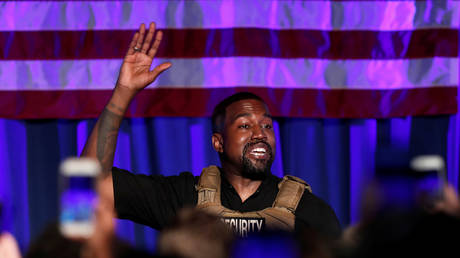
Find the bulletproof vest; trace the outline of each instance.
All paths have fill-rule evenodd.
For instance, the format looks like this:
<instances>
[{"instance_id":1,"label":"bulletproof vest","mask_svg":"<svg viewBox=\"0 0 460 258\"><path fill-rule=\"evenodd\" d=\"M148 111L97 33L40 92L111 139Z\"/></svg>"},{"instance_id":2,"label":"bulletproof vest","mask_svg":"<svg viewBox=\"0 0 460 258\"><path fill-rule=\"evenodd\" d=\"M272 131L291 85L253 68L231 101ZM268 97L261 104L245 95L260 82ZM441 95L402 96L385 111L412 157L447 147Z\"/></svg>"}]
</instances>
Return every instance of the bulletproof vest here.
<instances>
[{"instance_id":1,"label":"bulletproof vest","mask_svg":"<svg viewBox=\"0 0 460 258\"><path fill-rule=\"evenodd\" d=\"M221 205L221 178L219 169L215 166L211 166L203 169L197 186L198 196L197 208L201 209L221 217L223 221L230 225L236 231L244 237L249 232L256 231L260 231L262 222L264 230L278 230L293 231L295 223L295 213L296 209L305 189L311 192L311 187L303 180L294 176L286 175L278 185L278 193L271 207L266 208L262 210L247 212L241 212L229 209Z\"/></svg>"}]
</instances>

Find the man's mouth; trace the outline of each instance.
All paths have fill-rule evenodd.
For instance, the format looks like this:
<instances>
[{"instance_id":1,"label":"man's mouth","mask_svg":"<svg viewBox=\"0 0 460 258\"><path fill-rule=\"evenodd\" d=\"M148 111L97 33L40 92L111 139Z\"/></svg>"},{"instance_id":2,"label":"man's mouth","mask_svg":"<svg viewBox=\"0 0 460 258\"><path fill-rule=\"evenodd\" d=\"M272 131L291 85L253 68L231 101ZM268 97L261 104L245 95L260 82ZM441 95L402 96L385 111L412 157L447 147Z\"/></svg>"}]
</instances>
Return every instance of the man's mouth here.
<instances>
[{"instance_id":1,"label":"man's mouth","mask_svg":"<svg viewBox=\"0 0 460 258\"><path fill-rule=\"evenodd\" d=\"M244 148L246 149L245 152L246 154L247 152L248 156L251 156L256 159L268 159L271 157L272 153L270 146L266 143L264 142L260 142L258 143L253 144L249 144Z\"/></svg>"},{"instance_id":2,"label":"man's mouth","mask_svg":"<svg viewBox=\"0 0 460 258\"><path fill-rule=\"evenodd\" d=\"M267 152L268 151L264 148L263 148L257 147L259 148L255 148L249 152L249 154L254 155L256 157L260 158L264 157Z\"/></svg>"}]
</instances>

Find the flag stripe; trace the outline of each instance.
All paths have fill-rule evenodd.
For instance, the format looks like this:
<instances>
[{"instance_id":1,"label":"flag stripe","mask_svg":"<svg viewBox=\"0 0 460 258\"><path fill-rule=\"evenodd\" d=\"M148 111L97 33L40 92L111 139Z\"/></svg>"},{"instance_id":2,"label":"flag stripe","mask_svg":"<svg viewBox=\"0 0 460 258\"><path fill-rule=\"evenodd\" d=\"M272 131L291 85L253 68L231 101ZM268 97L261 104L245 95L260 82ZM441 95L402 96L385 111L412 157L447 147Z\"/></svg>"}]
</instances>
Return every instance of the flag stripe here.
<instances>
[{"instance_id":1,"label":"flag stripe","mask_svg":"<svg viewBox=\"0 0 460 258\"><path fill-rule=\"evenodd\" d=\"M453 57L458 56L458 30L450 29L438 29L407 31L334 31L304 30L275 30L247 28L229 29L164 29L164 39L157 55L158 57L177 58L220 57L245 56L283 58L359 59L388 59L437 57ZM122 58L125 54L134 32L130 30L109 30L105 31L18 31L14 32L6 31L0 32L0 45L3 46L2 57L7 60L47 60L70 59L97 59Z\"/></svg>"},{"instance_id":2,"label":"flag stripe","mask_svg":"<svg viewBox=\"0 0 460 258\"><path fill-rule=\"evenodd\" d=\"M457 74L459 63L458 58L435 58L403 60L345 60L297 59L283 59L237 57L233 58L157 59L156 64L166 61L171 61L173 65L170 69L162 74L154 84L159 87L180 88L210 88L248 86L279 88L287 87L291 88L342 89L392 89L430 87L436 87L440 85L448 85L457 86L459 78ZM112 89L115 84L122 60L117 59L107 60L29 61L0 61L0 90L64 90L87 89Z\"/></svg>"},{"instance_id":3,"label":"flag stripe","mask_svg":"<svg viewBox=\"0 0 460 258\"><path fill-rule=\"evenodd\" d=\"M140 23L154 21L158 23L159 27L168 28L219 28L248 27L274 29L307 29L330 30L408 30L424 28L459 28L459 1L448 1L444 4L427 4L423 1L273 1L211 1L207 0L189 1L162 1L11 1L3 2L0 6L0 17L8 17L0 20L0 29L9 31L28 30L89 30L134 29L138 27ZM437 15L425 15L433 12Z\"/></svg>"},{"instance_id":4,"label":"flag stripe","mask_svg":"<svg viewBox=\"0 0 460 258\"><path fill-rule=\"evenodd\" d=\"M445 87L402 90L334 90L280 89L254 88L246 87L244 88L188 89L165 89L143 90L133 101L126 116L131 117L160 116L209 116L214 106L225 97L238 91L251 91L264 98L274 116L333 118L379 118L415 115L446 114L455 113L457 109L457 88ZM93 91L0 91L0 117L19 119L67 118L71 119L86 118L94 118L99 115L111 94L110 90L95 90Z\"/></svg>"},{"instance_id":5,"label":"flag stripe","mask_svg":"<svg viewBox=\"0 0 460 258\"><path fill-rule=\"evenodd\" d=\"M12 118L72 118L97 117L110 95L129 42L141 22L148 23L153 19L165 34L154 64L169 61L174 65L159 77L154 86L141 93L132 105L129 116L208 116L211 109L219 100L236 91L248 89L266 98L276 116L356 118L456 113L459 66L459 1L277 1L273 0L245 1L211 1L207 0L159 1L33 1L7 1L0 4L0 104L0 116Z\"/></svg>"}]
</instances>

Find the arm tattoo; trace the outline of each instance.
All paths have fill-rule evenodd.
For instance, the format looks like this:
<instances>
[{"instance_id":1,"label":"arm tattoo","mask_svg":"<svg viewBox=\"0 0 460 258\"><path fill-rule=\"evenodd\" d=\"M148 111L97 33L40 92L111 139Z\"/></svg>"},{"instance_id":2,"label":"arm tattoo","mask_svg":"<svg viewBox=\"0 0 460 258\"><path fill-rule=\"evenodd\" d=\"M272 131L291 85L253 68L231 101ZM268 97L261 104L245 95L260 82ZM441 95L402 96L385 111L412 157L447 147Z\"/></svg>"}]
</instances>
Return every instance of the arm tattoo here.
<instances>
[{"instance_id":1,"label":"arm tattoo","mask_svg":"<svg viewBox=\"0 0 460 258\"><path fill-rule=\"evenodd\" d=\"M100 122L98 130L97 143L97 157L102 167L102 172L111 171L113 164L114 155L117 141L118 131L123 117L122 115L118 115L105 108L102 113L100 117Z\"/></svg>"},{"instance_id":2,"label":"arm tattoo","mask_svg":"<svg viewBox=\"0 0 460 258\"><path fill-rule=\"evenodd\" d=\"M120 107L110 102L108 105L113 108L114 108L119 111L119 112L124 113L124 110Z\"/></svg>"}]
</instances>

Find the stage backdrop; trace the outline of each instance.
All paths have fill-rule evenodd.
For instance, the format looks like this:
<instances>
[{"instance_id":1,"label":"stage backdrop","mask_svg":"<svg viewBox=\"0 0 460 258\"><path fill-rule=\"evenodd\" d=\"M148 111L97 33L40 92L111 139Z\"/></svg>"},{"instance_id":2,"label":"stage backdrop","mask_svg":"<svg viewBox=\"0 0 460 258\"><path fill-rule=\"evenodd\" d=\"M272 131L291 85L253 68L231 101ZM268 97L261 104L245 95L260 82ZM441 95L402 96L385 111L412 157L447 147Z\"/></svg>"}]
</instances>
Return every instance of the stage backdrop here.
<instances>
[{"instance_id":1,"label":"stage backdrop","mask_svg":"<svg viewBox=\"0 0 460 258\"><path fill-rule=\"evenodd\" d=\"M366 180L372 177L375 166L375 153L390 146L400 148L410 156L421 154L440 154L446 159L449 181L458 187L458 173L460 121L457 115L459 70L459 1L453 1L122 1L9 1L0 3L0 118L0 198L4 204L3 225L17 237L23 249L49 223L57 218L57 170L59 162L66 157L78 155L97 116L105 104L115 83L122 58L134 32L140 23L154 21L165 34L155 64L168 60L174 65L134 101L122 126L115 161L116 165L139 173L172 175L187 170L198 175L202 167L219 162L210 145L210 122L208 117L214 105L226 96L237 91L251 91L263 96L276 118L277 154L272 173L277 175L292 174L302 177L312 185L315 193L332 205L343 226L359 220L359 198ZM150 249L154 247L155 231L127 222L120 222L120 235L136 244Z\"/></svg>"}]
</instances>

